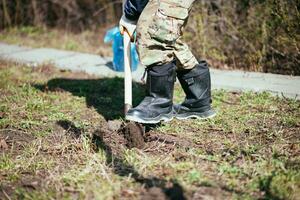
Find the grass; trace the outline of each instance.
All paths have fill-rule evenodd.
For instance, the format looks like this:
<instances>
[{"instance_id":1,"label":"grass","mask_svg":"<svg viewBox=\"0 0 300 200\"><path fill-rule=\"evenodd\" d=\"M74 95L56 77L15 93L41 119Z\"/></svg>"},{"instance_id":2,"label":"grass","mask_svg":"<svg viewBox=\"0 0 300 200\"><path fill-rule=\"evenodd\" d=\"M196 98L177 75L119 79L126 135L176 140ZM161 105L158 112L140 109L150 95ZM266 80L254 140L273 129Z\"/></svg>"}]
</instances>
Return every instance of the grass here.
<instances>
[{"instance_id":1,"label":"grass","mask_svg":"<svg viewBox=\"0 0 300 200\"><path fill-rule=\"evenodd\" d=\"M86 31L78 33L70 32L58 29L53 29L40 27L24 26L7 29L0 31L0 41L5 42L11 44L15 44L27 46L37 48L53 48L72 51L76 51L89 53L96 54L103 56L111 56L111 49L110 45L104 43L103 41L105 33L108 28L106 27L100 30L92 31Z\"/></svg>"},{"instance_id":2,"label":"grass","mask_svg":"<svg viewBox=\"0 0 300 200\"><path fill-rule=\"evenodd\" d=\"M107 126L107 120L122 120L123 98L123 80L119 78L111 79L102 79L79 73L63 72L46 65L34 69L11 63L0 63L0 70L0 199L154 199L162 198L179 199L198 199L211 197L215 199L300 199L300 102L298 101L274 97L267 93L231 93L221 90L213 91L213 105L218 112L216 118L207 121L195 120L182 121L174 120L155 129L149 133L165 139L147 142L145 149L128 149L122 144L120 135L112 132L104 137L98 137ZM135 105L139 102L143 94L141 85L134 84ZM175 94L175 101L180 102L185 95L177 84Z\"/></svg>"}]
</instances>

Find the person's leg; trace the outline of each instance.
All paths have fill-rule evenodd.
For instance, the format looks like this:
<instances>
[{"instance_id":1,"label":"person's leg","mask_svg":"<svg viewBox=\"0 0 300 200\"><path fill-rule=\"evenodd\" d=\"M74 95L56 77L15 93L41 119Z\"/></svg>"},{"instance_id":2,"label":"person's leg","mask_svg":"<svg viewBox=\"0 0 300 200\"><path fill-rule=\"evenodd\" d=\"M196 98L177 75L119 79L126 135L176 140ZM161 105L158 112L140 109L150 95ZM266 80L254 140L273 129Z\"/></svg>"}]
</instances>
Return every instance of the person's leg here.
<instances>
[{"instance_id":1,"label":"person's leg","mask_svg":"<svg viewBox=\"0 0 300 200\"><path fill-rule=\"evenodd\" d=\"M186 95L185 100L179 105L174 106L176 114L176 118L179 119L199 118L202 119L211 118L216 115L215 111L211 107L211 81L209 68L207 62L205 61L198 62L193 55L186 44L179 39L178 38L176 45L176 51L174 52L177 62L177 77Z\"/></svg>"},{"instance_id":2,"label":"person's leg","mask_svg":"<svg viewBox=\"0 0 300 200\"><path fill-rule=\"evenodd\" d=\"M152 34L150 34L150 30L156 22L154 20L157 11L159 7L159 0L150 0L140 17L137 26L137 48L141 63L146 66L147 74L146 89L146 96L142 102L137 107L130 109L126 115L127 120L143 123L158 123L161 121L169 121L173 119L173 97L174 83L176 79L176 65L174 61L173 48L169 47L165 42L154 39Z\"/></svg>"},{"instance_id":3,"label":"person's leg","mask_svg":"<svg viewBox=\"0 0 300 200\"><path fill-rule=\"evenodd\" d=\"M143 11L138 21L136 30L137 36L136 44L138 53L139 55L140 61L143 65L147 67L157 65L161 65L170 62L174 59L173 52L173 47L168 45L165 41L159 40L155 38L155 27L162 23L160 18L157 15L159 7L159 0L149 0L148 4Z\"/></svg>"},{"instance_id":4,"label":"person's leg","mask_svg":"<svg viewBox=\"0 0 300 200\"><path fill-rule=\"evenodd\" d=\"M189 50L186 44L181 41L182 32L188 18L190 9L191 9L192 5L195 0L149 0L149 2L140 16L137 26L137 49L141 63L145 66L161 65L172 61L177 58L180 62L189 59L189 63L183 63L185 68L192 66L194 66L198 63L196 59Z\"/></svg>"},{"instance_id":5,"label":"person's leg","mask_svg":"<svg viewBox=\"0 0 300 200\"><path fill-rule=\"evenodd\" d=\"M180 69L179 74L182 75L177 78L183 78L185 74L191 73L195 75L191 70L197 67L199 64L185 43L180 40L182 34L182 30L187 21L190 9L194 0L150 0L148 4L141 15L137 25L137 48L141 63L146 66L149 78L147 78L147 95L140 105L130 110L126 116L127 119L134 121L145 123L156 123L162 120L169 120L173 118L170 115L173 108L172 100L173 96L174 81L169 81L175 79L175 61ZM189 108L189 106L177 106L178 116L180 116L183 112L188 114L189 110L184 108ZM183 79L182 79L181 83L187 95L187 99L192 100L199 101L202 97L198 95L196 99L190 99L189 91L188 90L193 88L184 88ZM151 81L154 77L156 77L156 81ZM158 91L163 91L160 95ZM156 82L160 84L153 84ZM210 94L210 87L209 89L209 96ZM166 108L168 109L162 109L162 107Z\"/></svg>"},{"instance_id":6,"label":"person's leg","mask_svg":"<svg viewBox=\"0 0 300 200\"><path fill-rule=\"evenodd\" d=\"M172 120L174 115L173 108L173 95L174 85L176 78L176 67L174 63L171 62L166 64L158 66L153 66L147 69L146 92L146 96L143 100L137 107L130 109L126 115L126 119L132 121L149 124L155 124L161 121L168 121Z\"/></svg>"},{"instance_id":7,"label":"person's leg","mask_svg":"<svg viewBox=\"0 0 300 200\"><path fill-rule=\"evenodd\" d=\"M193 68L191 69L182 69L177 71L177 76L182 87L186 95L186 97L183 103L174 106L176 114L176 118L179 119L200 118L201 119L211 118L216 115L215 111L211 107L211 83L210 74L209 70L208 65L205 61L202 61Z\"/></svg>"},{"instance_id":8,"label":"person's leg","mask_svg":"<svg viewBox=\"0 0 300 200\"><path fill-rule=\"evenodd\" d=\"M199 63L187 45L181 39L181 35L176 41L173 52L176 60L177 68L177 76L182 87L186 95L184 102L179 105L174 106L176 113L176 118L180 119L199 118L203 119L208 118L214 117L216 115L215 111L211 107L211 82L209 69L208 65L204 60ZM177 10L173 10L173 14L170 7L170 15L176 17L176 13L184 13ZM189 1L184 1L184 3L191 8L193 0ZM181 3L180 0L161 0L170 2ZM180 27L183 28L184 26Z\"/></svg>"}]
</instances>

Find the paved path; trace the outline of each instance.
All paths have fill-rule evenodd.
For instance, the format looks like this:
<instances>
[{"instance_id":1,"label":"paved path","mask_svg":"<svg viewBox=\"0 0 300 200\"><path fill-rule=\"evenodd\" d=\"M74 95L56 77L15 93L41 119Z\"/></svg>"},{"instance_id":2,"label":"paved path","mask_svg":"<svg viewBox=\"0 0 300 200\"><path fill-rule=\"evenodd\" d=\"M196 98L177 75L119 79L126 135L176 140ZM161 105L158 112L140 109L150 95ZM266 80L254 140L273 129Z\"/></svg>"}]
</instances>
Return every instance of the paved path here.
<instances>
[{"instance_id":1,"label":"paved path","mask_svg":"<svg viewBox=\"0 0 300 200\"><path fill-rule=\"evenodd\" d=\"M0 43L0 60L9 60L29 64L33 66L49 62L59 68L74 71L80 71L101 77L113 77L117 76L122 77L123 73L113 71L110 67L112 59L110 58L103 58L96 55L46 48L42 48L36 49L14 45L9 45L4 43ZM272 93L272 94L296 99L300 99L300 76L289 76L261 73L237 71L228 71L211 69L212 83L212 89L225 89L231 91L253 91L258 92L267 91ZM140 81L144 70L142 66L139 66L138 70L132 74L135 81Z\"/></svg>"}]
</instances>

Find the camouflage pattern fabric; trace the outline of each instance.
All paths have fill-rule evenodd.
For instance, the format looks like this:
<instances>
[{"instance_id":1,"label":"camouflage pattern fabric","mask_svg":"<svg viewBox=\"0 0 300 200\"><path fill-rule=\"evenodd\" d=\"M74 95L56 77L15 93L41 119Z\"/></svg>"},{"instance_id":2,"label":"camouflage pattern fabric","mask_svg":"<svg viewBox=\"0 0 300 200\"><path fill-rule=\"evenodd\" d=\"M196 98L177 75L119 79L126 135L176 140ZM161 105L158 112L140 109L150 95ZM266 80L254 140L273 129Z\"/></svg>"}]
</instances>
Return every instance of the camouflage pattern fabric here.
<instances>
[{"instance_id":1,"label":"camouflage pattern fabric","mask_svg":"<svg viewBox=\"0 0 300 200\"><path fill-rule=\"evenodd\" d=\"M137 48L141 62L144 66L150 66L155 64L159 65L164 64L173 60L176 59L178 69L191 69L198 63L196 59L185 43L181 39L183 29L187 21L191 7L195 0L149 0L139 19L137 26Z\"/></svg>"}]
</instances>

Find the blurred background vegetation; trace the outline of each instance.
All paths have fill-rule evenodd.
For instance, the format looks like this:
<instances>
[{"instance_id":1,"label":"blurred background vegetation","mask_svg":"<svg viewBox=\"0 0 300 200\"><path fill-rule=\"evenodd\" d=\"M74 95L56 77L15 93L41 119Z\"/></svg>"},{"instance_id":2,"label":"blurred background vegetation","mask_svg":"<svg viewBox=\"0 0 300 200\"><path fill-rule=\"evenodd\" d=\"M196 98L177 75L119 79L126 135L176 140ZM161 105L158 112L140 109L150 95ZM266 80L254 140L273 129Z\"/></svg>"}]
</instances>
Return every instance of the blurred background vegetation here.
<instances>
[{"instance_id":1,"label":"blurred background vegetation","mask_svg":"<svg viewBox=\"0 0 300 200\"><path fill-rule=\"evenodd\" d=\"M213 0L209 1L201 0L196 0L184 37L189 44L196 56L200 59L205 58L211 63L213 67L227 69L238 69L294 75L300 75L300 0ZM57 29L76 34L88 31L101 35L109 28L116 25L122 13L122 0L66 0L62 1L58 0L0 0L0 27L1 33L11 29L24 30L23 27L37 27L43 30Z\"/></svg>"}]
</instances>

